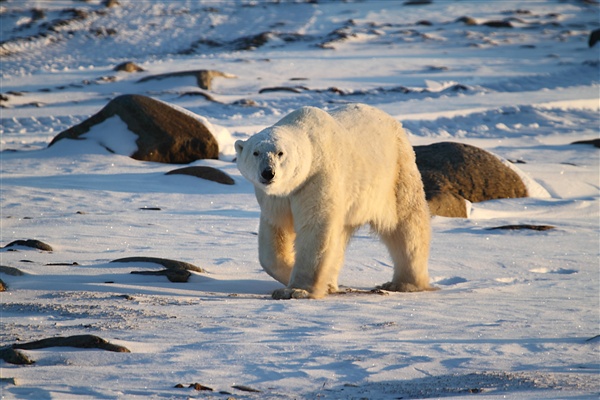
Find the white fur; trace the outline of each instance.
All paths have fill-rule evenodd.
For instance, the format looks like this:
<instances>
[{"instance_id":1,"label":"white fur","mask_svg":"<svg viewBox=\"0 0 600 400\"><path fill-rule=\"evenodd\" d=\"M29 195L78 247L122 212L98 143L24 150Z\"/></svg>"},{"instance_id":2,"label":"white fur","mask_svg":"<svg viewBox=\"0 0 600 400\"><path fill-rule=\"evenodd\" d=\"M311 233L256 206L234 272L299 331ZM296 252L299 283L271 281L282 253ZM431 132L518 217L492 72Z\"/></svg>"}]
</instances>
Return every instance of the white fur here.
<instances>
[{"instance_id":1,"label":"white fur","mask_svg":"<svg viewBox=\"0 0 600 400\"><path fill-rule=\"evenodd\" d=\"M254 184L256 196L261 209L259 232L259 260L266 272L288 287L273 292L273 298L319 298L338 290L337 280L347 244L355 230L368 223L387 246L395 267L393 280L381 287L386 290L401 291L430 290L427 266L430 236L430 218L420 174L416 166L414 152L399 122L378 109L363 104L352 104L328 112L312 107L305 107L291 113L274 125L243 141L235 142L238 167L243 175Z\"/></svg>"}]
</instances>

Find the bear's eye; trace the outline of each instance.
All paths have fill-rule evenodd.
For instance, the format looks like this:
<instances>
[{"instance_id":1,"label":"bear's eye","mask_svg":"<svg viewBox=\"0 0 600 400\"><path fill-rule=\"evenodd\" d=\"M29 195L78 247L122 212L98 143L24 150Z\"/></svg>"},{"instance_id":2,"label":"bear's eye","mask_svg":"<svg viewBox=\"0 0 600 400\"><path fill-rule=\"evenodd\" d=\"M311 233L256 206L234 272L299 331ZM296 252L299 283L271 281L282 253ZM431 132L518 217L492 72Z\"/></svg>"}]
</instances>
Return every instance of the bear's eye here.
<instances>
[{"instance_id":1,"label":"bear's eye","mask_svg":"<svg viewBox=\"0 0 600 400\"><path fill-rule=\"evenodd\" d=\"M277 154L279 158L280 157L281 157L285 154L281 151Z\"/></svg>"},{"instance_id":2,"label":"bear's eye","mask_svg":"<svg viewBox=\"0 0 600 400\"><path fill-rule=\"evenodd\" d=\"M258 156L259 154L259 152L258 151L254 151L253 154L253 156Z\"/></svg>"}]
</instances>

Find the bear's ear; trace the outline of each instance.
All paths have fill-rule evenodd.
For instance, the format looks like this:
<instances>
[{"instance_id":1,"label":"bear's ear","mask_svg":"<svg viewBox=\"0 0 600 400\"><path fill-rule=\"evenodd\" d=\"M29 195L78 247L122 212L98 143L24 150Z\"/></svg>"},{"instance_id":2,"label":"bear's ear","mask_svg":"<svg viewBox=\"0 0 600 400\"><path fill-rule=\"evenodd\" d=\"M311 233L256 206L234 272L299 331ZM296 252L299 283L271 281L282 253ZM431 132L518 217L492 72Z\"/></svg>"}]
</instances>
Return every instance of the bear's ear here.
<instances>
[{"instance_id":1,"label":"bear's ear","mask_svg":"<svg viewBox=\"0 0 600 400\"><path fill-rule=\"evenodd\" d=\"M235 149L238 156L242 153L243 149L243 145L245 144L245 141L241 140L237 140L234 145L235 145Z\"/></svg>"}]
</instances>

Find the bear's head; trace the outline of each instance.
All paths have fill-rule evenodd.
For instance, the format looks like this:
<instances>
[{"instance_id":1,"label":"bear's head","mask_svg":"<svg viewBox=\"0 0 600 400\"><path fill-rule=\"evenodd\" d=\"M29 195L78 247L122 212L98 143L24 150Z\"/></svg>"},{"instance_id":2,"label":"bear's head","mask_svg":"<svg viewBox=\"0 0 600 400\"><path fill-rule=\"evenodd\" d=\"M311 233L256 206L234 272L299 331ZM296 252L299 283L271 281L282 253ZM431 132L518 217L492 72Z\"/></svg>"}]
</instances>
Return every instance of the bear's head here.
<instances>
[{"instance_id":1,"label":"bear's head","mask_svg":"<svg viewBox=\"0 0 600 400\"><path fill-rule=\"evenodd\" d=\"M299 187L306 181L309 175L312 161L312 148L309 140L303 132L288 126L280 126L274 125L252 136L246 141L239 140L235 142L238 167L243 176L251 182L258 189L264 191L267 195L280 196L286 196Z\"/></svg>"}]
</instances>

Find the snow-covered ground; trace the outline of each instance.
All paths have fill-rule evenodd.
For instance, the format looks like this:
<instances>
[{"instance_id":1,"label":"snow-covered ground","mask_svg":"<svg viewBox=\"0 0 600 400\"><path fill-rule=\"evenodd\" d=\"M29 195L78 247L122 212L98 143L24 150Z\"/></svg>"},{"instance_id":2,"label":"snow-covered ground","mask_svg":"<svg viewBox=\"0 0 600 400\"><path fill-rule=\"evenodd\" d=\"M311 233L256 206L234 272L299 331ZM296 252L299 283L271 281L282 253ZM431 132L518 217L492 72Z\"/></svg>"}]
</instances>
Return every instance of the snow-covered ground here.
<instances>
[{"instance_id":1,"label":"snow-covered ground","mask_svg":"<svg viewBox=\"0 0 600 400\"><path fill-rule=\"evenodd\" d=\"M37 363L23 367L0 361L2 399L147 399L151 398L374 399L460 397L497 398L596 398L600 393L599 149L570 142L599 138L599 45L588 48L589 33L600 26L598 5L582 1L440 1L410 7L401 1L183 1L119 0L120 5L108 8L100 0L8 0L0 3L1 33L1 246L18 239L38 239L53 246L52 253L24 248L0 251L0 264L21 269L25 276L0 275L10 289L1 295L0 346L58 336L93 334L130 349L130 354L62 347L25 351ZM440 291L410 294L343 294L316 301L273 301L269 293L280 286L258 266L256 235L259 212L250 184L242 178L233 162L233 142L276 122L285 114L305 104L329 108L348 102L364 102L381 108L403 122L414 145L450 140L476 145L512 161L528 177L543 188L535 197L473 203L469 220L434 217L430 273ZM149 95L204 117L220 132L221 159L193 163L222 169L237 181L231 187L182 175L163 175L177 166L139 161L108 152L95 141L62 141L46 150L53 136L91 116L119 94ZM340 285L367 290L390 279L392 264L383 246L364 229L350 244ZM162 257L188 262L208 270L184 283L171 283L163 276L131 275L141 266L109 261L132 256ZM201 91L192 76L136 83L147 75L206 68L236 75L236 79L216 78L209 93L217 102L193 94ZM131 149L133 135L115 118L89 134L94 137L109 136L114 148ZM487 230L506 224L554 225L550 231ZM114 66L132 60L147 71L138 73L114 72ZM215 391L198 391L187 386L197 382ZM294 87L295 91L262 91L274 87ZM498 27L489 21L506 21L513 27Z\"/></svg>"}]
</instances>

